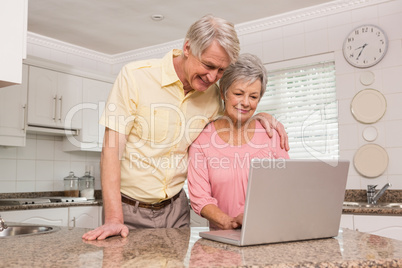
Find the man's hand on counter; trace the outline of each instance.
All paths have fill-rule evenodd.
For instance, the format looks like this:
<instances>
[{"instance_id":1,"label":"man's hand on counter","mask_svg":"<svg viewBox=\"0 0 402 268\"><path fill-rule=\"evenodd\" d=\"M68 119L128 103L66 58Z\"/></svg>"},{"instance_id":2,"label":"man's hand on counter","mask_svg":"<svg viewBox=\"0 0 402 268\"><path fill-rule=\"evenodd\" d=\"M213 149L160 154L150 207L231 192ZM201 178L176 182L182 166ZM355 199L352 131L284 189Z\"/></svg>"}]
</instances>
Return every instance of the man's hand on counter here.
<instances>
[{"instance_id":1,"label":"man's hand on counter","mask_svg":"<svg viewBox=\"0 0 402 268\"><path fill-rule=\"evenodd\" d=\"M84 234L82 237L85 240L91 241L94 240L103 240L107 238L107 237L119 235L124 238L128 236L129 231L128 227L123 224L119 223L115 223L111 222L113 223L106 223L103 225L99 227Z\"/></svg>"}]
</instances>

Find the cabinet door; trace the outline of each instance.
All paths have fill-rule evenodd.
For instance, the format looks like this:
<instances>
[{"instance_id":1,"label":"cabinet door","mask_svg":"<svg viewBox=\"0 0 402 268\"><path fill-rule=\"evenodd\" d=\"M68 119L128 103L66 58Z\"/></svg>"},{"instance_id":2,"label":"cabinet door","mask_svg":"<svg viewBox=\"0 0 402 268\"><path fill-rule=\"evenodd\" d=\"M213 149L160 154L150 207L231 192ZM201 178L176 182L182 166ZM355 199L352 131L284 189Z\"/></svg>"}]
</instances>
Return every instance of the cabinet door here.
<instances>
[{"instance_id":1,"label":"cabinet door","mask_svg":"<svg viewBox=\"0 0 402 268\"><path fill-rule=\"evenodd\" d=\"M82 102L82 78L77 76L62 73L58 73L57 76L58 85L57 87L56 118L56 122L59 127L67 129L81 129L82 125L82 112L80 106ZM66 117L71 119L66 120Z\"/></svg>"},{"instance_id":2,"label":"cabinet door","mask_svg":"<svg viewBox=\"0 0 402 268\"><path fill-rule=\"evenodd\" d=\"M82 78L77 76L67 74L36 67L30 66L29 73L28 104L28 124L36 126L55 127L69 129L81 129L82 121L82 113L79 106L82 101ZM66 121L66 117L71 118Z\"/></svg>"},{"instance_id":3,"label":"cabinet door","mask_svg":"<svg viewBox=\"0 0 402 268\"><path fill-rule=\"evenodd\" d=\"M84 228L95 228L99 226L99 208L96 206L89 206L87 207L69 207L69 221L68 226L71 228L77 227Z\"/></svg>"},{"instance_id":4,"label":"cabinet door","mask_svg":"<svg viewBox=\"0 0 402 268\"><path fill-rule=\"evenodd\" d=\"M340 223L340 227L343 228L347 228L351 230L354 230L354 228L353 215L351 214L342 214Z\"/></svg>"},{"instance_id":5,"label":"cabinet door","mask_svg":"<svg viewBox=\"0 0 402 268\"><path fill-rule=\"evenodd\" d=\"M30 66L29 69L28 106L28 122L30 125L43 126L53 127L57 125L57 105L58 101L57 90L57 81L58 77L56 72L45 69Z\"/></svg>"},{"instance_id":6,"label":"cabinet door","mask_svg":"<svg viewBox=\"0 0 402 268\"><path fill-rule=\"evenodd\" d=\"M402 240L402 216L382 216L360 215L354 215L354 226L356 231L365 232L377 235L395 239Z\"/></svg>"},{"instance_id":7,"label":"cabinet door","mask_svg":"<svg viewBox=\"0 0 402 268\"><path fill-rule=\"evenodd\" d=\"M193 227L208 227L209 225L209 224L208 220L202 217L197 214L191 209L190 210L190 226Z\"/></svg>"},{"instance_id":8,"label":"cabinet door","mask_svg":"<svg viewBox=\"0 0 402 268\"><path fill-rule=\"evenodd\" d=\"M17 83L21 83L22 79L22 62L23 58L26 58L26 46L27 24L28 2L27 0L2 0L0 3L0 34L1 38L0 47L0 87L5 87Z\"/></svg>"},{"instance_id":9,"label":"cabinet door","mask_svg":"<svg viewBox=\"0 0 402 268\"><path fill-rule=\"evenodd\" d=\"M28 66L23 65L22 81L21 85L10 86L0 89L0 145L11 146L25 146L26 130L27 102L27 98Z\"/></svg>"},{"instance_id":10,"label":"cabinet door","mask_svg":"<svg viewBox=\"0 0 402 268\"><path fill-rule=\"evenodd\" d=\"M99 122L100 117L103 111L110 91L112 87L111 83L88 79L84 79L83 84L83 102L84 106L83 113L83 121L82 138L84 142L93 142L97 143L101 145L103 142L104 126L100 125Z\"/></svg>"},{"instance_id":11,"label":"cabinet door","mask_svg":"<svg viewBox=\"0 0 402 268\"><path fill-rule=\"evenodd\" d=\"M68 208L51 208L47 209L43 209L11 211L5 211L0 213L0 214L5 222L29 223L34 224L40 224L58 226L67 226L68 214Z\"/></svg>"}]
</instances>

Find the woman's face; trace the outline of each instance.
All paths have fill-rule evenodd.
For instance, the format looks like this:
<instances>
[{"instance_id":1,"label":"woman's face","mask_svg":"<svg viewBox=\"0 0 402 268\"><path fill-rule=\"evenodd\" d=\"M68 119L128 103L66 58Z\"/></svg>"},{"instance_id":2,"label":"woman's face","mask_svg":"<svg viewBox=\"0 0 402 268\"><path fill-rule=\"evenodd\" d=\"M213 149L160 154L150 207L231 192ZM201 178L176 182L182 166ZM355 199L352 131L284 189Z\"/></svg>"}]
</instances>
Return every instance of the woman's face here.
<instances>
[{"instance_id":1,"label":"woman's face","mask_svg":"<svg viewBox=\"0 0 402 268\"><path fill-rule=\"evenodd\" d=\"M257 106L260 99L261 88L261 84L260 80L257 80L251 84L247 81L238 80L233 83L228 89L225 96L221 96L225 101L225 115L231 119L233 123L244 123L252 117L255 111Z\"/></svg>"}]
</instances>

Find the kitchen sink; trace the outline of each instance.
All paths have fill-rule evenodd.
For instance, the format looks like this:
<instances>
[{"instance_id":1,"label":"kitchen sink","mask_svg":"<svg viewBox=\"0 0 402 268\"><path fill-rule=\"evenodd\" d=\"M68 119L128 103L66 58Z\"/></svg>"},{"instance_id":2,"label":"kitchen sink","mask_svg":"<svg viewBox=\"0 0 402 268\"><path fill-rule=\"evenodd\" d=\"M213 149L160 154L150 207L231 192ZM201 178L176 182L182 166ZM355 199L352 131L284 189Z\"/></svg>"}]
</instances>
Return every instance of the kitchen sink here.
<instances>
[{"instance_id":1,"label":"kitchen sink","mask_svg":"<svg viewBox=\"0 0 402 268\"><path fill-rule=\"evenodd\" d=\"M47 226L24 225L11 225L5 229L1 231L0 232L0 238L15 237L31 235L36 235L50 233L60 230L60 228L59 227Z\"/></svg>"},{"instance_id":2,"label":"kitchen sink","mask_svg":"<svg viewBox=\"0 0 402 268\"><path fill-rule=\"evenodd\" d=\"M343 207L346 208L402 208L402 203L385 203L369 204L366 202L343 202Z\"/></svg>"}]
</instances>

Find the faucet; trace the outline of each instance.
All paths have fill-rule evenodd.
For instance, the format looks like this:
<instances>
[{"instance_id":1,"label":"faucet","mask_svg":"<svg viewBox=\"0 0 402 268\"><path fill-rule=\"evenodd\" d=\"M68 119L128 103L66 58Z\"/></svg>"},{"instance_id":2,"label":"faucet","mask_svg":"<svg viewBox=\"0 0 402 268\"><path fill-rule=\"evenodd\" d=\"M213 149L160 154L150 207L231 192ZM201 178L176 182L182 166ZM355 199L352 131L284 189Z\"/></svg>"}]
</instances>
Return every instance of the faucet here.
<instances>
[{"instance_id":1,"label":"faucet","mask_svg":"<svg viewBox=\"0 0 402 268\"><path fill-rule=\"evenodd\" d=\"M3 230L8 228L8 227L5 223L3 219L2 219L0 215L0 232L3 231Z\"/></svg>"},{"instance_id":2,"label":"faucet","mask_svg":"<svg viewBox=\"0 0 402 268\"><path fill-rule=\"evenodd\" d=\"M377 185L367 185L367 200L368 204L376 204L378 200L384 193L388 188L388 187L392 186L390 183L386 183L381 190L376 193L376 189Z\"/></svg>"}]
</instances>

